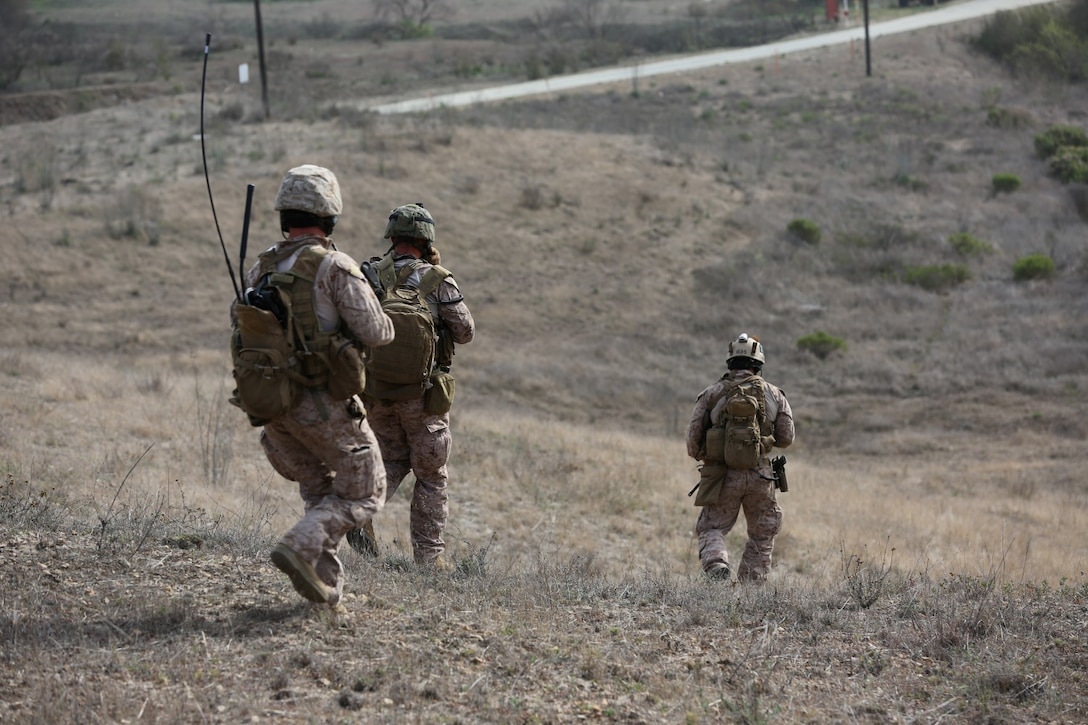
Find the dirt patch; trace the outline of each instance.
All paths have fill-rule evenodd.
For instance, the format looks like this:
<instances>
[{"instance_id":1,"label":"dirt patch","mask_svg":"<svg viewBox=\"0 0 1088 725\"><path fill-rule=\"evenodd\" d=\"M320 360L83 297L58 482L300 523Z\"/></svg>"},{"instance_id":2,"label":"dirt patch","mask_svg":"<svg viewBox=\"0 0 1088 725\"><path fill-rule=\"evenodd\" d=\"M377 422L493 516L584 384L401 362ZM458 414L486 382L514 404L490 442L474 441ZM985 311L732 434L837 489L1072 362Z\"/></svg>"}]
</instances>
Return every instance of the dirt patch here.
<instances>
[{"instance_id":1,"label":"dirt patch","mask_svg":"<svg viewBox=\"0 0 1088 725\"><path fill-rule=\"evenodd\" d=\"M87 87L74 89L35 92L5 95L0 106L0 125L45 122L67 115L120 105L126 103L143 101L167 93L166 87L158 83L134 83L114 86Z\"/></svg>"}]
</instances>

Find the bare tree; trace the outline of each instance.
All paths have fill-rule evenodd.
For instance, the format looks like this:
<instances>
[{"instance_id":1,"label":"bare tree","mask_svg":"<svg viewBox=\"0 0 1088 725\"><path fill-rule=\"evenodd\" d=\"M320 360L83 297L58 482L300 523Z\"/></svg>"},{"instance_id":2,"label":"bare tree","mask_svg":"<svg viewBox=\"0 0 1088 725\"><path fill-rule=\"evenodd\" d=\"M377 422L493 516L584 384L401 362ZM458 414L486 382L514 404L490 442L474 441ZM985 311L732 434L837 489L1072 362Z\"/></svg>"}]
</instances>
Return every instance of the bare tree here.
<instances>
[{"instance_id":1,"label":"bare tree","mask_svg":"<svg viewBox=\"0 0 1088 725\"><path fill-rule=\"evenodd\" d=\"M17 82L30 58L30 43L25 42L24 33L30 24L27 12L28 0L0 0L0 90L7 89Z\"/></svg>"},{"instance_id":2,"label":"bare tree","mask_svg":"<svg viewBox=\"0 0 1088 725\"><path fill-rule=\"evenodd\" d=\"M600 40L604 34L604 29L607 24L616 22L623 16L623 11L618 0L564 0L563 8L575 25L581 29L587 37L593 40Z\"/></svg>"},{"instance_id":3,"label":"bare tree","mask_svg":"<svg viewBox=\"0 0 1088 725\"><path fill-rule=\"evenodd\" d=\"M393 21L400 24L409 23L417 27L427 25L432 21L449 17L453 13L449 0L374 0L375 13L379 18Z\"/></svg>"},{"instance_id":4,"label":"bare tree","mask_svg":"<svg viewBox=\"0 0 1088 725\"><path fill-rule=\"evenodd\" d=\"M533 34L543 41L550 41L556 39L560 34L563 28L571 24L571 19L565 7L554 7L550 8L534 10L529 20Z\"/></svg>"}]
</instances>

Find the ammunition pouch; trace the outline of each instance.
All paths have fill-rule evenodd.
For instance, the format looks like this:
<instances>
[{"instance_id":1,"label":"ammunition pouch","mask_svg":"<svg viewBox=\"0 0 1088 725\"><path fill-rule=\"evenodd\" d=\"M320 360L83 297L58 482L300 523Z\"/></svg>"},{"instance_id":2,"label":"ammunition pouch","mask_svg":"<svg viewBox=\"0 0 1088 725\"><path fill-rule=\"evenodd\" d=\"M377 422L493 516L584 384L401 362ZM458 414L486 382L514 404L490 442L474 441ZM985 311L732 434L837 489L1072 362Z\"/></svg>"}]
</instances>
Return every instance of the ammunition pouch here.
<instances>
[{"instance_id":1,"label":"ammunition pouch","mask_svg":"<svg viewBox=\"0 0 1088 725\"><path fill-rule=\"evenodd\" d=\"M452 407L455 391L455 379L449 372L439 369L432 371L429 381L430 385L424 393L424 409L427 414L434 415L442 415L448 413Z\"/></svg>"}]
</instances>

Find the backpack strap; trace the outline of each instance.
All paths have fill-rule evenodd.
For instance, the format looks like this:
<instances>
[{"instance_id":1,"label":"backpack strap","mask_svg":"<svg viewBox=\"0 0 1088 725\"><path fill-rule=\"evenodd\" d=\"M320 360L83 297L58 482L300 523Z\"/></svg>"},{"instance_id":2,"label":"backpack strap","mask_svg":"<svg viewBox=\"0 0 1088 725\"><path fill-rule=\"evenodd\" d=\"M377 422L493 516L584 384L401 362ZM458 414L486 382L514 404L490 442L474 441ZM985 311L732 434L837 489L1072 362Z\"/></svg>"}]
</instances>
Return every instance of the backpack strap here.
<instances>
[{"instance_id":1,"label":"backpack strap","mask_svg":"<svg viewBox=\"0 0 1088 725\"><path fill-rule=\"evenodd\" d=\"M303 249L289 271L281 274L285 277L284 282L289 282L292 312L292 319L296 326L296 332L301 333L300 339L306 341L314 339L319 329L318 321L313 302L313 285L318 269L328 253L328 249L315 245ZM273 275L274 281L278 275Z\"/></svg>"},{"instance_id":2,"label":"backpack strap","mask_svg":"<svg viewBox=\"0 0 1088 725\"><path fill-rule=\"evenodd\" d=\"M761 435L767 421L766 400L766 391L765 382L758 374L752 377L758 378L758 384L759 394L757 397L758 408L757 415L757 419L760 429Z\"/></svg>"},{"instance_id":3,"label":"backpack strap","mask_svg":"<svg viewBox=\"0 0 1088 725\"><path fill-rule=\"evenodd\" d=\"M301 368L308 388L324 388L328 382L328 336L321 333L313 299L314 280L318 270L330 251L321 245L310 245L301 251L290 269L284 272L273 272L268 280L283 293L288 309L288 334L302 362Z\"/></svg>"},{"instance_id":4,"label":"backpack strap","mask_svg":"<svg viewBox=\"0 0 1088 725\"><path fill-rule=\"evenodd\" d=\"M393 289L397 283L397 275L392 254L388 254L381 258L374 268L377 274L383 290L387 291Z\"/></svg>"},{"instance_id":5,"label":"backpack strap","mask_svg":"<svg viewBox=\"0 0 1088 725\"><path fill-rule=\"evenodd\" d=\"M419 291L422 297L426 298L430 294L439 288L442 282L451 275L450 271L438 265L433 265L424 275L419 286Z\"/></svg>"},{"instance_id":6,"label":"backpack strap","mask_svg":"<svg viewBox=\"0 0 1088 725\"><path fill-rule=\"evenodd\" d=\"M398 271L395 266L393 255L389 254L382 258L375 267L384 290L388 290L405 285L407 281L423 262L422 260L414 260L410 263L402 266ZM451 277L451 272L445 268L438 265L432 265L424 274L417 288L421 297L425 298L436 290L446 278Z\"/></svg>"}]
</instances>

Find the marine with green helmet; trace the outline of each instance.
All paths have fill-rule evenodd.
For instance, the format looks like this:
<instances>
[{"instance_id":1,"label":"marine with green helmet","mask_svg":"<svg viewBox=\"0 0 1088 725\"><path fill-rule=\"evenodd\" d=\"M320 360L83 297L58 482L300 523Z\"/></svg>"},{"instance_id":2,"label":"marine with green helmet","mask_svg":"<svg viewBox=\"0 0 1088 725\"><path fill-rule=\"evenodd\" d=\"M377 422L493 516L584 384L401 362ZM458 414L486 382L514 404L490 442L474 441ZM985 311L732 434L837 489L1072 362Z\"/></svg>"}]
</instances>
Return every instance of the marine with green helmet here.
<instances>
[{"instance_id":1,"label":"marine with green helmet","mask_svg":"<svg viewBox=\"0 0 1088 725\"><path fill-rule=\"evenodd\" d=\"M448 346L444 352L440 343L420 388L384 386L368 367L368 388L363 397L368 419L379 441L386 472L388 494L391 498L410 471L415 479L409 515L410 534L414 561L422 566L450 568L443 536L449 514L448 485L448 462L452 443L449 407L452 402L453 379L450 369L454 344L466 344L474 338L475 322L455 279L440 263L441 258L437 248L435 216L420 201L395 207L388 216L383 237L391 242L385 255L371 260L387 296L393 288L418 291L431 316L434 331ZM361 553L377 556L379 547L372 522L347 535L349 543ZM442 392L446 392L445 405L432 405ZM396 340L387 350L393 353L398 345Z\"/></svg>"}]
</instances>

